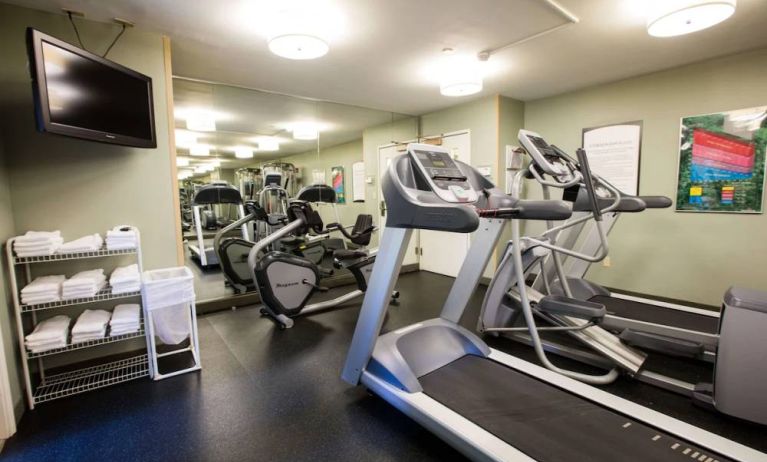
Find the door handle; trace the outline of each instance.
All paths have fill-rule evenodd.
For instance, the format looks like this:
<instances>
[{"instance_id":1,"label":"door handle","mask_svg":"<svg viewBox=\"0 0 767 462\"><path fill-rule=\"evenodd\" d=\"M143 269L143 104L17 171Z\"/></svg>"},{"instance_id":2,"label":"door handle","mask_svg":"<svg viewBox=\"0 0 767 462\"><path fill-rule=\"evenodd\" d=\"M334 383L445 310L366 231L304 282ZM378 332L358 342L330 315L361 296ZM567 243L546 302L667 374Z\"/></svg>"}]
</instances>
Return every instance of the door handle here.
<instances>
[{"instance_id":1,"label":"door handle","mask_svg":"<svg viewBox=\"0 0 767 462\"><path fill-rule=\"evenodd\" d=\"M381 216L386 216L386 210L387 210L385 201L383 200L381 201L380 202L380 212Z\"/></svg>"}]
</instances>

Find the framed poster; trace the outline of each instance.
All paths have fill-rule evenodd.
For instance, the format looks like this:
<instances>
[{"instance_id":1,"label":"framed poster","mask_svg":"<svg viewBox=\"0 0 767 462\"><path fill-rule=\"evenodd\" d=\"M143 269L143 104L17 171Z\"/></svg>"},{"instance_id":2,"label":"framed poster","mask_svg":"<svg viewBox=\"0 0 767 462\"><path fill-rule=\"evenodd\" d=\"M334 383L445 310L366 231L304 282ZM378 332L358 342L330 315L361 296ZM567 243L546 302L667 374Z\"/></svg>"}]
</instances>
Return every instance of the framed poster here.
<instances>
[{"instance_id":1,"label":"framed poster","mask_svg":"<svg viewBox=\"0 0 767 462\"><path fill-rule=\"evenodd\" d=\"M608 181L619 190L630 195L639 195L639 175L642 127L642 121L633 121L624 123L583 129L582 136L582 145L587 154L590 166L595 172Z\"/></svg>"},{"instance_id":2,"label":"framed poster","mask_svg":"<svg viewBox=\"0 0 767 462\"><path fill-rule=\"evenodd\" d=\"M679 158L676 211L735 213L762 213L765 172L765 149L767 145L767 106L762 106L717 113L684 117L681 121Z\"/></svg>"},{"instance_id":3,"label":"framed poster","mask_svg":"<svg viewBox=\"0 0 767 462\"><path fill-rule=\"evenodd\" d=\"M345 204L344 175L344 169L341 165L336 167L332 167L331 172L331 178L332 186L336 194L336 202L340 204Z\"/></svg>"}]
</instances>

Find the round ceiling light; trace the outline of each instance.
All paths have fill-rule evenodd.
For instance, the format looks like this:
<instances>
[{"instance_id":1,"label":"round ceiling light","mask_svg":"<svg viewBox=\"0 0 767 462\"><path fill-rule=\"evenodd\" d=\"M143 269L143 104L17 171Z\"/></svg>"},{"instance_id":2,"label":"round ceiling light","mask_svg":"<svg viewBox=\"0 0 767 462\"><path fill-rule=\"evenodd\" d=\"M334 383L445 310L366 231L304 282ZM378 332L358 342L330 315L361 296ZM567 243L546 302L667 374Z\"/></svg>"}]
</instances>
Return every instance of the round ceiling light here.
<instances>
[{"instance_id":1,"label":"round ceiling light","mask_svg":"<svg viewBox=\"0 0 767 462\"><path fill-rule=\"evenodd\" d=\"M711 27L726 20L736 11L736 0L687 0L682 2L678 1L658 2L655 10L649 15L647 23L647 30L650 35L657 37L666 37L677 36L695 32Z\"/></svg>"},{"instance_id":2,"label":"round ceiling light","mask_svg":"<svg viewBox=\"0 0 767 462\"><path fill-rule=\"evenodd\" d=\"M307 60L316 59L321 57L328 53L329 49L329 45L323 40L316 36L303 34L285 34L273 38L269 40L268 45L271 52L281 57L294 60Z\"/></svg>"},{"instance_id":3,"label":"round ceiling light","mask_svg":"<svg viewBox=\"0 0 767 462\"><path fill-rule=\"evenodd\" d=\"M469 56L454 56L451 48L450 51L443 50L443 55L438 70L440 89L441 94L445 96L456 97L471 95L482 91L483 87L483 73L482 64L475 57Z\"/></svg>"},{"instance_id":4,"label":"round ceiling light","mask_svg":"<svg viewBox=\"0 0 767 462\"><path fill-rule=\"evenodd\" d=\"M440 83L440 91L443 96L449 96L454 97L471 95L482 91L483 87L483 83L481 78L473 79L449 79L449 78Z\"/></svg>"}]
</instances>

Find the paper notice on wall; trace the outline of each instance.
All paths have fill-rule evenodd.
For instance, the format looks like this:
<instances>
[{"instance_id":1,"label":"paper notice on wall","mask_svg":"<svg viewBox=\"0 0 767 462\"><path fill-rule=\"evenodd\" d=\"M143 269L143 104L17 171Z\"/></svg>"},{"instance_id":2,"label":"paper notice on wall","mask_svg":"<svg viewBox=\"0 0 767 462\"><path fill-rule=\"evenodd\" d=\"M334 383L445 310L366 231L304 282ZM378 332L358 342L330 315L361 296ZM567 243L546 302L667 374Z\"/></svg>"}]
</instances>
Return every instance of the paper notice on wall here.
<instances>
[{"instance_id":1,"label":"paper notice on wall","mask_svg":"<svg viewBox=\"0 0 767 462\"><path fill-rule=\"evenodd\" d=\"M586 151L591 169L626 194L633 195L638 195L641 136L642 122L630 122L628 123L595 128L588 128L583 130L583 147Z\"/></svg>"},{"instance_id":2,"label":"paper notice on wall","mask_svg":"<svg viewBox=\"0 0 767 462\"><path fill-rule=\"evenodd\" d=\"M353 202L365 202L365 191L366 187L365 176L365 166L364 162L357 162L352 164L352 168L353 182L352 186L353 194Z\"/></svg>"}]
</instances>

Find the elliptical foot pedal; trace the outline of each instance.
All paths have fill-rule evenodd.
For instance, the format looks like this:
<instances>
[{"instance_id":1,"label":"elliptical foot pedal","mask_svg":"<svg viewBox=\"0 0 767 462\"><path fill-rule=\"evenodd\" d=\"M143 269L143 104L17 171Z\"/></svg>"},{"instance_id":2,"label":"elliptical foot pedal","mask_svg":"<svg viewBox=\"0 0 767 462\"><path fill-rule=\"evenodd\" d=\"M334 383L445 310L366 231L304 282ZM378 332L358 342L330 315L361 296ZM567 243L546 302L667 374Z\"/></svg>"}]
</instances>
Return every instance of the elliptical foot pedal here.
<instances>
[{"instance_id":1,"label":"elliptical foot pedal","mask_svg":"<svg viewBox=\"0 0 767 462\"><path fill-rule=\"evenodd\" d=\"M597 323L603 319L606 313L606 307L602 304L580 300L560 295L548 295L541 298L537 305L538 310L545 313L575 317L588 320L592 322Z\"/></svg>"},{"instance_id":2,"label":"elliptical foot pedal","mask_svg":"<svg viewBox=\"0 0 767 462\"><path fill-rule=\"evenodd\" d=\"M646 332L640 332L629 329L626 329L620 333L619 338L625 343L631 346L667 354L674 356L689 358L698 358L702 356L705 350L703 344Z\"/></svg>"}]
</instances>

